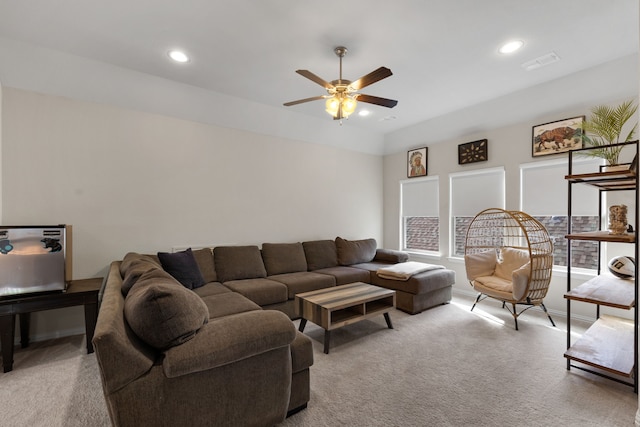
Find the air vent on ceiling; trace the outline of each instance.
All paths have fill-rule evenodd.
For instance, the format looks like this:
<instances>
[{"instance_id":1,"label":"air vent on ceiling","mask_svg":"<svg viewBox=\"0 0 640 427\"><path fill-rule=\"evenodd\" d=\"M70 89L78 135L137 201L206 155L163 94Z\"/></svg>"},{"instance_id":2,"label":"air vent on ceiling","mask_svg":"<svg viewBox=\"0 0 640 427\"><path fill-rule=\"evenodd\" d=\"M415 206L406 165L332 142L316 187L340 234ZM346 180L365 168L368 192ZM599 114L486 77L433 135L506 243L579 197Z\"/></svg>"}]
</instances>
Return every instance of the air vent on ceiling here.
<instances>
[{"instance_id":1,"label":"air vent on ceiling","mask_svg":"<svg viewBox=\"0 0 640 427\"><path fill-rule=\"evenodd\" d=\"M546 54L527 62L523 63L522 66L526 71L529 71L549 65L556 62L560 60L560 58L555 52L551 52Z\"/></svg>"}]
</instances>

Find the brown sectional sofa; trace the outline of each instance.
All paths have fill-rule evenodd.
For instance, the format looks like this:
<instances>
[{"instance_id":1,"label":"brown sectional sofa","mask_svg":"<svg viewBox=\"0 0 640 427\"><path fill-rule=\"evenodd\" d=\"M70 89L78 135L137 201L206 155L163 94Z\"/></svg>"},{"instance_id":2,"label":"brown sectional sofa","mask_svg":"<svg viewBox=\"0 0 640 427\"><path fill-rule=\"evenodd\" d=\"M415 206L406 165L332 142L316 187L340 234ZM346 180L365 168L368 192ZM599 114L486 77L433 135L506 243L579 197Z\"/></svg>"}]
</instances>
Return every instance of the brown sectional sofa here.
<instances>
[{"instance_id":1,"label":"brown sectional sofa","mask_svg":"<svg viewBox=\"0 0 640 427\"><path fill-rule=\"evenodd\" d=\"M291 320L295 318L294 300L297 293L360 281L397 290L398 308L413 313L450 301L455 275L450 269L421 273L405 282L378 278L375 271L380 267L407 261L408 255L400 251L377 249L375 239L349 241L338 237L334 240L320 240L297 243L263 243L261 249L257 246L224 246L153 255L127 254L123 260L112 263L101 293L101 305L93 342L100 368L104 393L112 423L117 426L148 424L155 425L275 425L289 414L305 408L310 398L310 367L313 363L313 351L310 339L297 331Z\"/></svg>"}]
</instances>

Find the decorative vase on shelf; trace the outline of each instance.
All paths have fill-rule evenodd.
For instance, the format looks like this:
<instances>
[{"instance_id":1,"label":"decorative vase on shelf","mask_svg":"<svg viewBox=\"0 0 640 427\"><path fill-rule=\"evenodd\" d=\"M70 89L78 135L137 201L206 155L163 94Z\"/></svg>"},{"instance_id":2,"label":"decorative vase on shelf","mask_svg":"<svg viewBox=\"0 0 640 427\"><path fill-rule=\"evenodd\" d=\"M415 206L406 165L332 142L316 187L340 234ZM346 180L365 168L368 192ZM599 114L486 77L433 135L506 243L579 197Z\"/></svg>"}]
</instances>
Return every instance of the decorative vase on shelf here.
<instances>
[{"instance_id":1,"label":"decorative vase on shelf","mask_svg":"<svg viewBox=\"0 0 640 427\"><path fill-rule=\"evenodd\" d=\"M608 228L609 230L609 234L616 235L622 235L626 233L627 229L627 206L623 204L621 205L614 205L610 206L609 211L609 223Z\"/></svg>"}]
</instances>

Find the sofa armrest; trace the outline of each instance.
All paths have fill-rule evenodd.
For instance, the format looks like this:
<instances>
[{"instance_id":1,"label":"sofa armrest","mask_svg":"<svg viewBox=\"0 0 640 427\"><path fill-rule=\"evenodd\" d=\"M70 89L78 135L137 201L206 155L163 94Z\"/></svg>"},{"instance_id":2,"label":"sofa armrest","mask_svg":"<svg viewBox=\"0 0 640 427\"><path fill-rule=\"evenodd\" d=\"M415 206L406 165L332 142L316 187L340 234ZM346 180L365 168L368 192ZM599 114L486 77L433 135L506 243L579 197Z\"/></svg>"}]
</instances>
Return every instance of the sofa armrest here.
<instances>
[{"instance_id":1,"label":"sofa armrest","mask_svg":"<svg viewBox=\"0 0 640 427\"><path fill-rule=\"evenodd\" d=\"M377 251L373 261L378 261L390 263L399 263L408 261L409 257L408 253L402 251L389 249L384 249L379 248L375 250Z\"/></svg>"},{"instance_id":2,"label":"sofa armrest","mask_svg":"<svg viewBox=\"0 0 640 427\"><path fill-rule=\"evenodd\" d=\"M216 319L212 319L200 329L194 338L180 345L171 348L165 352L163 367L166 376L170 378L211 369L266 352L273 349L289 345L296 337L296 328L287 315L281 312L273 310L257 310L223 317Z\"/></svg>"}]
</instances>

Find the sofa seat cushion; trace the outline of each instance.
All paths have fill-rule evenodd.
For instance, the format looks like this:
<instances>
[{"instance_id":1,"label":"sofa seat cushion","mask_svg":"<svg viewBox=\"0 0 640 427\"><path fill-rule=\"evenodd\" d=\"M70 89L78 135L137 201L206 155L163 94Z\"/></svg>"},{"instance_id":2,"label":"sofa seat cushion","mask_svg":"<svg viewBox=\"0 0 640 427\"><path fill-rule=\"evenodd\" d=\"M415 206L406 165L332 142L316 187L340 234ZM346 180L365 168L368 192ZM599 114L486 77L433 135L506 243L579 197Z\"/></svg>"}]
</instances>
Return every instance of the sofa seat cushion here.
<instances>
[{"instance_id":1,"label":"sofa seat cushion","mask_svg":"<svg viewBox=\"0 0 640 427\"><path fill-rule=\"evenodd\" d=\"M292 273L269 276L269 279L283 283L288 289L288 299L294 299L296 294L334 286L337 282L333 276L312 272L298 272L296 273Z\"/></svg>"},{"instance_id":2,"label":"sofa seat cushion","mask_svg":"<svg viewBox=\"0 0 640 427\"><path fill-rule=\"evenodd\" d=\"M261 310L261 307L247 298L237 293L229 291L230 292L213 295L210 295L202 297L203 302L205 303L209 311L209 318L212 319L249 311L256 310Z\"/></svg>"},{"instance_id":3,"label":"sofa seat cushion","mask_svg":"<svg viewBox=\"0 0 640 427\"><path fill-rule=\"evenodd\" d=\"M357 282L361 282L370 283L370 272L367 270L345 266L336 266L334 267L324 268L314 271L315 273L326 274L334 277L336 281L336 285L342 285Z\"/></svg>"},{"instance_id":4,"label":"sofa seat cushion","mask_svg":"<svg viewBox=\"0 0 640 427\"><path fill-rule=\"evenodd\" d=\"M377 244L375 239L352 240L352 241L337 237L335 240L338 259L338 263L341 265L348 266L353 264L364 263L372 261L376 254Z\"/></svg>"},{"instance_id":5,"label":"sofa seat cushion","mask_svg":"<svg viewBox=\"0 0 640 427\"><path fill-rule=\"evenodd\" d=\"M288 297L288 293L287 286L280 282L264 278L254 278L256 279L235 280L222 283L228 288L244 296L260 306L275 304L287 301Z\"/></svg>"},{"instance_id":6,"label":"sofa seat cushion","mask_svg":"<svg viewBox=\"0 0 640 427\"><path fill-rule=\"evenodd\" d=\"M223 285L219 282L211 282L193 290L198 296L203 297L211 295L217 295L223 293L231 293L232 291L228 288Z\"/></svg>"},{"instance_id":7,"label":"sofa seat cushion","mask_svg":"<svg viewBox=\"0 0 640 427\"><path fill-rule=\"evenodd\" d=\"M309 368L313 363L313 348L311 339L297 330L296 337L290 345L292 362L292 373L296 373Z\"/></svg>"},{"instance_id":8,"label":"sofa seat cushion","mask_svg":"<svg viewBox=\"0 0 640 427\"><path fill-rule=\"evenodd\" d=\"M314 241L308 241L302 243L309 271L319 270L320 269L334 267L338 265L336 244L334 240L318 240Z\"/></svg>"},{"instance_id":9,"label":"sofa seat cushion","mask_svg":"<svg viewBox=\"0 0 640 427\"><path fill-rule=\"evenodd\" d=\"M301 243L262 243L262 256L266 270L268 276L304 271L307 271L307 263L303 247Z\"/></svg>"},{"instance_id":10,"label":"sofa seat cushion","mask_svg":"<svg viewBox=\"0 0 640 427\"><path fill-rule=\"evenodd\" d=\"M218 281L223 283L231 281L246 279L266 278L267 274L260 251L259 246L219 246L214 248L213 252L216 272L218 277Z\"/></svg>"},{"instance_id":11,"label":"sofa seat cushion","mask_svg":"<svg viewBox=\"0 0 640 427\"><path fill-rule=\"evenodd\" d=\"M372 274L372 284L389 289L400 291L416 295L425 294L443 288L449 287L455 284L455 271L447 269L436 269L423 272L411 277L406 281L380 278L377 274Z\"/></svg>"},{"instance_id":12,"label":"sofa seat cushion","mask_svg":"<svg viewBox=\"0 0 640 427\"><path fill-rule=\"evenodd\" d=\"M142 340L156 349L163 350L183 343L193 338L198 330L208 322L209 316L208 308L201 298L171 277L160 277L155 270L142 275L136 284L132 287L125 300L124 313L126 319L133 332Z\"/></svg>"}]
</instances>

